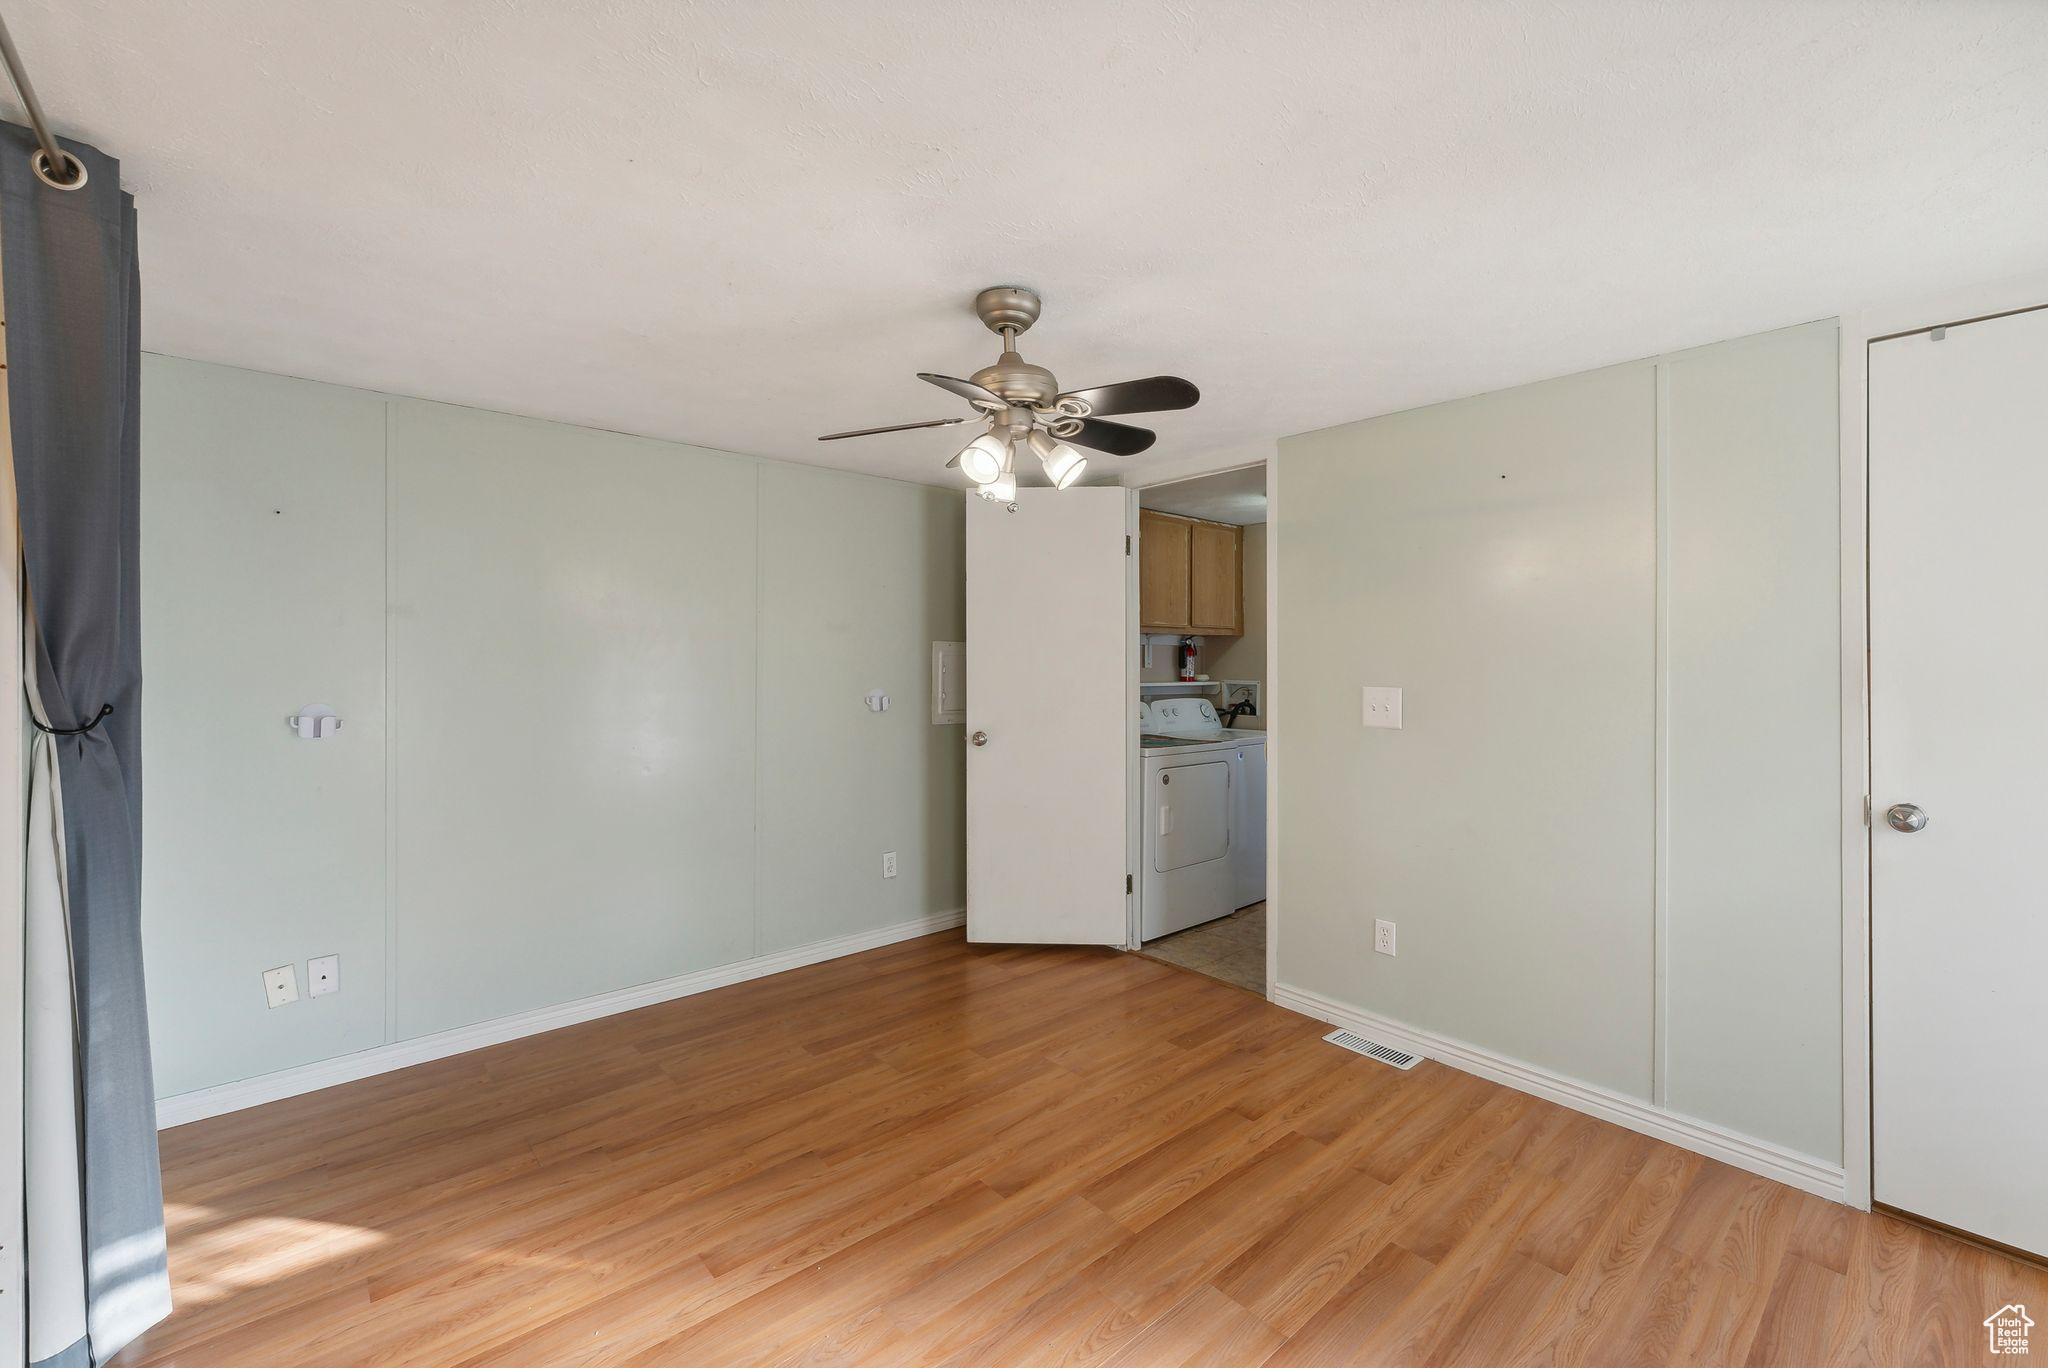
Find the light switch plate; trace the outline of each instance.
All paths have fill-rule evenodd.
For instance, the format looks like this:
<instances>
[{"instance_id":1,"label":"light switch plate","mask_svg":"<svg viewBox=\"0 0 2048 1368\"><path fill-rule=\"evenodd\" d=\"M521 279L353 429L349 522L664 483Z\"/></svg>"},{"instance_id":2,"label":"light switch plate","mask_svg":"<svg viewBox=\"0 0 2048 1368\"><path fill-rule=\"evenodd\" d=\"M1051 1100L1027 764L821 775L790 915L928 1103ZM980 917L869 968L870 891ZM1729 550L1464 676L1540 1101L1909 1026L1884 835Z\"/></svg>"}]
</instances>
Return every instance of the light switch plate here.
<instances>
[{"instance_id":1,"label":"light switch plate","mask_svg":"<svg viewBox=\"0 0 2048 1368\"><path fill-rule=\"evenodd\" d=\"M1376 686L1364 686L1363 691L1363 725L1369 728L1401 729L1403 725L1402 689L1398 687Z\"/></svg>"},{"instance_id":2,"label":"light switch plate","mask_svg":"<svg viewBox=\"0 0 2048 1368\"><path fill-rule=\"evenodd\" d=\"M339 955L331 955L308 960L308 997L318 997L339 991Z\"/></svg>"},{"instance_id":3,"label":"light switch plate","mask_svg":"<svg viewBox=\"0 0 2048 1368\"><path fill-rule=\"evenodd\" d=\"M274 1009L297 1001L299 995L294 965L289 964L266 971L263 976L268 1008Z\"/></svg>"}]
</instances>

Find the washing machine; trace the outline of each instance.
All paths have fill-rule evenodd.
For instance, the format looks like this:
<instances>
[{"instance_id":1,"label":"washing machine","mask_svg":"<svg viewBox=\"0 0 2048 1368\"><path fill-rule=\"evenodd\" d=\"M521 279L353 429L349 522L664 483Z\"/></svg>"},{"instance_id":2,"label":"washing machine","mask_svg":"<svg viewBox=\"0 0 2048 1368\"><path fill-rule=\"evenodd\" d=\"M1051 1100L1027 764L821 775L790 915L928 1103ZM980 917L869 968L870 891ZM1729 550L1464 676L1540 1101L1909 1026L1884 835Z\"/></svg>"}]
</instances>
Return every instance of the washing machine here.
<instances>
[{"instance_id":1,"label":"washing machine","mask_svg":"<svg viewBox=\"0 0 2048 1368\"><path fill-rule=\"evenodd\" d=\"M1259 779L1263 780L1264 733L1224 728L1210 701L1197 697L1156 698L1140 704L1139 726L1144 788L1142 857L1139 883L1141 939L1148 941L1228 915L1237 908L1246 880L1245 861L1258 852L1258 882L1263 886L1263 792L1255 822L1246 803L1247 757L1255 752Z\"/></svg>"}]
</instances>

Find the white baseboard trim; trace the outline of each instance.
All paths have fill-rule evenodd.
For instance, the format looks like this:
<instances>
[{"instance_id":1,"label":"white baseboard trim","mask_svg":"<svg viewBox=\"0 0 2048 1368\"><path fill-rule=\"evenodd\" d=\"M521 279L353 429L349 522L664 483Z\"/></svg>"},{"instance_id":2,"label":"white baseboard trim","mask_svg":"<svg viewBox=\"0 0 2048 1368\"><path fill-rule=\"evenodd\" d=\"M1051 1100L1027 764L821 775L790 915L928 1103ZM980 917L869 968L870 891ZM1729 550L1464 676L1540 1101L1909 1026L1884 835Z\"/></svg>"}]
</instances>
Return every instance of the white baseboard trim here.
<instances>
[{"instance_id":1,"label":"white baseboard trim","mask_svg":"<svg viewBox=\"0 0 2048 1368\"><path fill-rule=\"evenodd\" d=\"M965 911L956 909L678 976L380 1046L243 1080L158 1099L157 1124L161 1130L584 1022L672 1000L958 927L964 923Z\"/></svg>"},{"instance_id":2,"label":"white baseboard trim","mask_svg":"<svg viewBox=\"0 0 2048 1368\"><path fill-rule=\"evenodd\" d=\"M1695 1119L1468 1044L1387 1019L1300 988L1276 982L1269 996L1275 1004L1478 1076L1625 1127L1759 1175L1838 1202L1848 1201L1844 1169L1785 1148Z\"/></svg>"}]
</instances>

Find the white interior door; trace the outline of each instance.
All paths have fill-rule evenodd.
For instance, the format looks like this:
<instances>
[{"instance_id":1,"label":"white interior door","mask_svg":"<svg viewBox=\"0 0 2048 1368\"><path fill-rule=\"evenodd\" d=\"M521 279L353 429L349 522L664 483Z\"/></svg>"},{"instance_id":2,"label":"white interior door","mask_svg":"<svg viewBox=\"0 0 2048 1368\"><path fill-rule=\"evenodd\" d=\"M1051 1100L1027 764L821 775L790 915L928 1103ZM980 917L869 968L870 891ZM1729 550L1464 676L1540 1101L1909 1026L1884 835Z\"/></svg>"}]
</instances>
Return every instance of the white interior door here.
<instances>
[{"instance_id":1,"label":"white interior door","mask_svg":"<svg viewBox=\"0 0 2048 1368\"><path fill-rule=\"evenodd\" d=\"M1127 541L1134 525L1135 492L1119 488L1020 489L1016 508L967 497L967 928L973 941L1124 945L1128 941L1128 783L1135 756L1135 609Z\"/></svg>"},{"instance_id":2,"label":"white interior door","mask_svg":"<svg viewBox=\"0 0 2048 1368\"><path fill-rule=\"evenodd\" d=\"M2048 309L1872 344L1869 379L1872 841L1873 1164L1876 1201L2021 1249L2048 1255L2048 1184L2042 1176L2043 1137L2048 1131L2048 1033L2042 1032L2041 991L2048 978L2048 897L2041 856L2048 836L2048 705L2048 534ZM1895 805L1916 806L1927 820L1917 832L1893 825Z\"/></svg>"}]
</instances>

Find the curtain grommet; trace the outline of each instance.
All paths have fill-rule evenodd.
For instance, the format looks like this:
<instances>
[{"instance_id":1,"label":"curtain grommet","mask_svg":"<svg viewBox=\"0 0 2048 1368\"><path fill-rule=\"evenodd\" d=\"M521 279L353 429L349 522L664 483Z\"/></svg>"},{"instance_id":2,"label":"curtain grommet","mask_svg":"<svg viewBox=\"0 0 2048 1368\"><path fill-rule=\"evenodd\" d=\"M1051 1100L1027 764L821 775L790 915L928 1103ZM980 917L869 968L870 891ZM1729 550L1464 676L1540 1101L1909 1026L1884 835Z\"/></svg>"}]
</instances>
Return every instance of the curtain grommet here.
<instances>
[{"instance_id":1,"label":"curtain grommet","mask_svg":"<svg viewBox=\"0 0 2048 1368\"><path fill-rule=\"evenodd\" d=\"M76 177L69 180L57 180L50 153L47 149L39 148L32 153L31 164L37 178L53 189L68 191L82 188L90 178L87 168L80 159L67 152L59 152Z\"/></svg>"}]
</instances>

